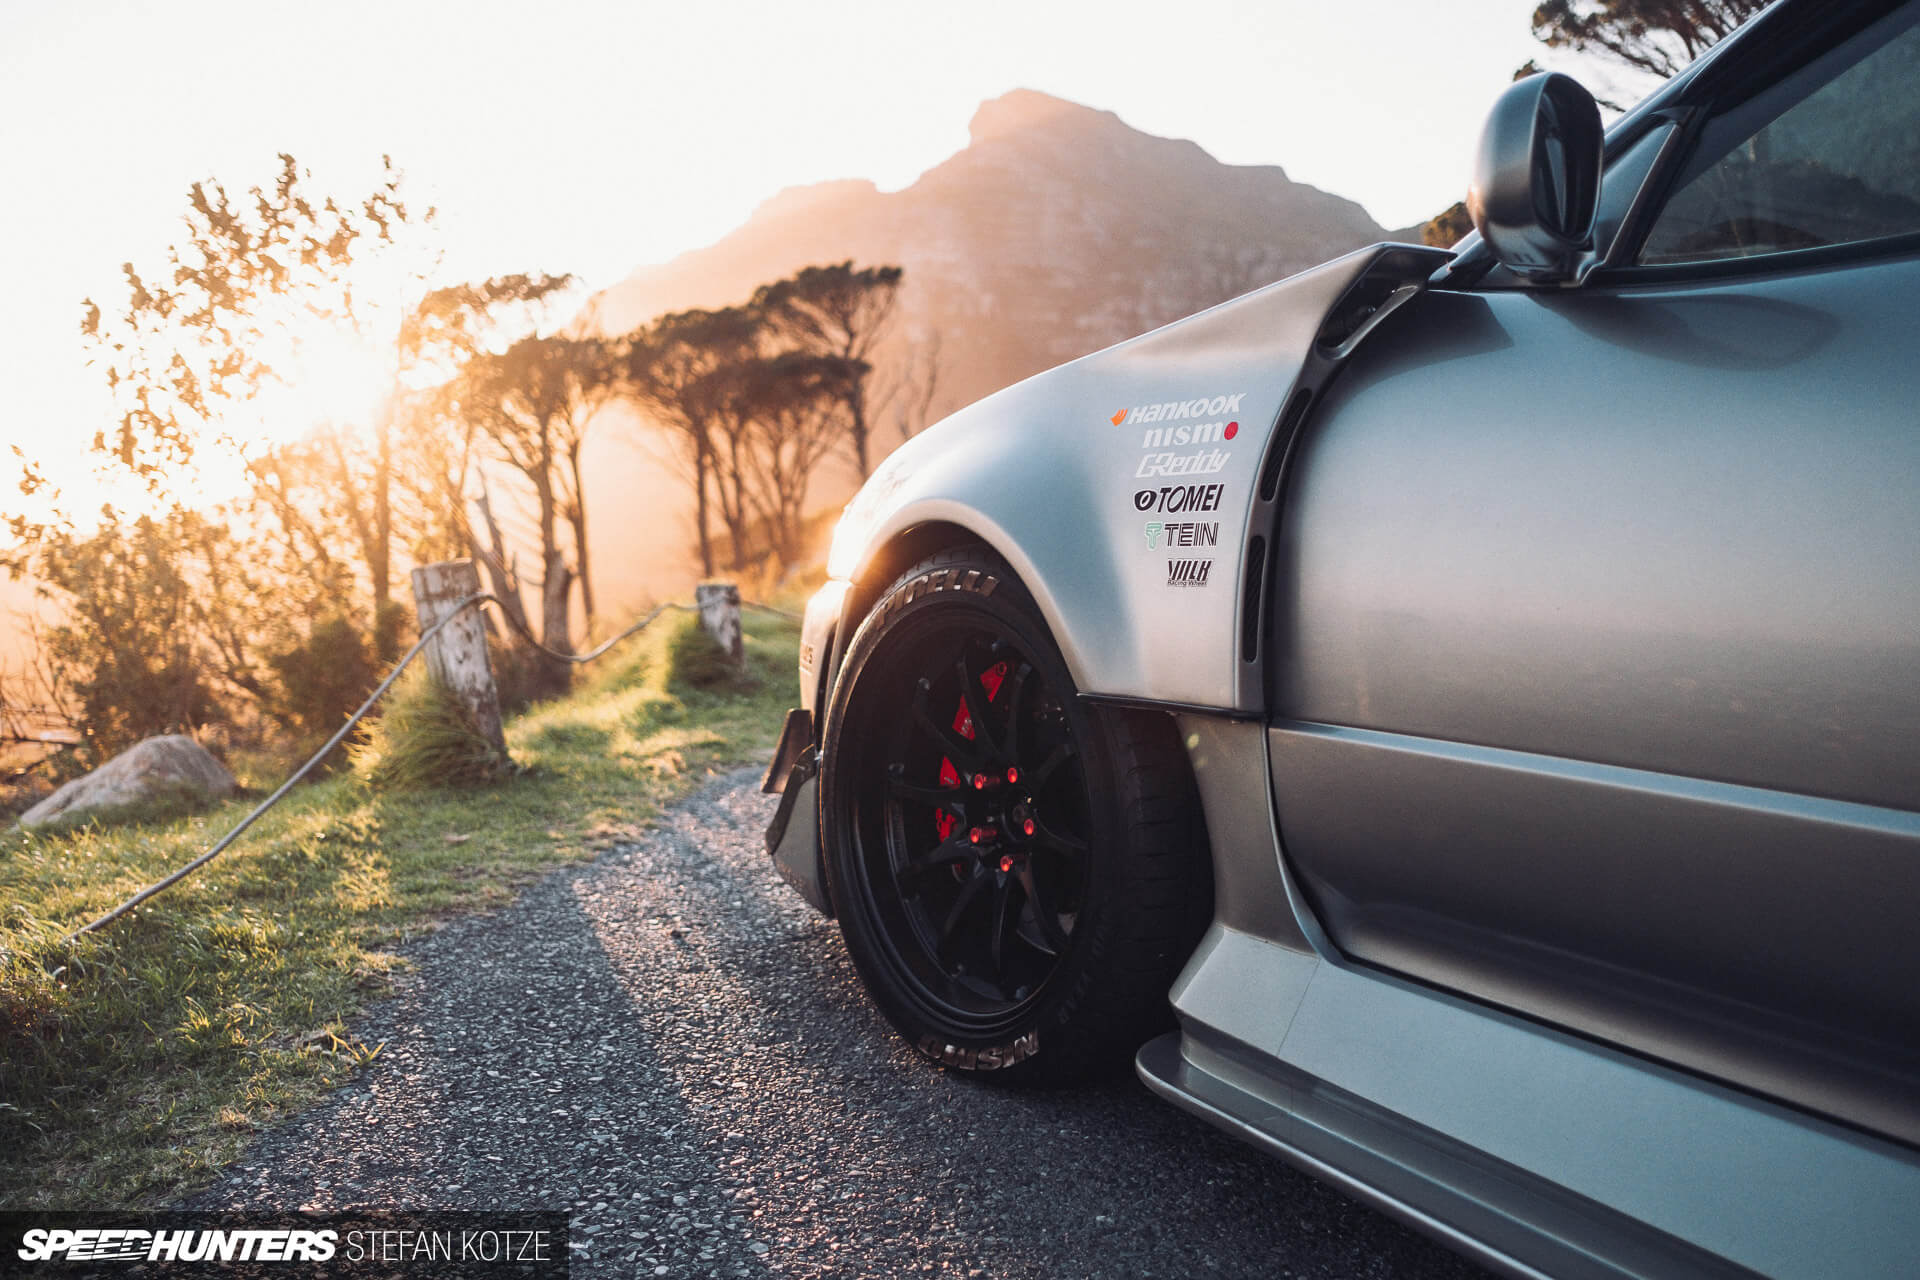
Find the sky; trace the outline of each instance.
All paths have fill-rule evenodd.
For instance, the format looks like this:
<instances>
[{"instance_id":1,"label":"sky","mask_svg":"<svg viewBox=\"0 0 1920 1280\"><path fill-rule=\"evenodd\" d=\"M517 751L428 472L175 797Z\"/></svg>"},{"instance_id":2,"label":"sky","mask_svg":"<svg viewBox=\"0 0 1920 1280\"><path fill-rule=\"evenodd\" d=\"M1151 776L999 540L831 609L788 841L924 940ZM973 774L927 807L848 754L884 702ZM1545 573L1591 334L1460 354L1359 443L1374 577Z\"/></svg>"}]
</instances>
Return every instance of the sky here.
<instances>
[{"instance_id":1,"label":"sky","mask_svg":"<svg viewBox=\"0 0 1920 1280\"><path fill-rule=\"evenodd\" d=\"M628 2L270 3L0 0L0 428L0 513L14 506L10 444L47 459L72 498L95 496L84 447L112 409L77 337L82 297L115 297L120 263L155 264L176 232L190 182L216 176L235 192L270 179L283 150L312 170L318 190L366 193L386 153L405 171L413 201L437 205L444 280L532 270L575 272L593 288L722 236L783 187L853 176L896 190L967 143L967 121L980 101L1026 86L1111 111L1147 133L1192 139L1228 164L1280 164L1291 177L1356 200L1389 229L1429 217L1464 193L1470 153L1487 108L1519 64L1543 54L1527 28L1535 0L1486 0L1446 6L1391 0L1063 4L983 3Z\"/></svg>"}]
</instances>

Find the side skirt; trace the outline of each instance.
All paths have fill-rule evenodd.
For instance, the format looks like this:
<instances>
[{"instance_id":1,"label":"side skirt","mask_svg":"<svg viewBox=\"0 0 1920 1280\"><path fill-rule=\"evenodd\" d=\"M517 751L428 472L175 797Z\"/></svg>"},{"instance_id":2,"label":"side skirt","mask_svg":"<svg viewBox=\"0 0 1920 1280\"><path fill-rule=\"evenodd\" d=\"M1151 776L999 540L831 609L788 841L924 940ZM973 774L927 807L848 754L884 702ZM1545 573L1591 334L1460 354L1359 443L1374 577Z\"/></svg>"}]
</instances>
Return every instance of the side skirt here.
<instances>
[{"instance_id":1,"label":"side skirt","mask_svg":"<svg viewBox=\"0 0 1920 1280\"><path fill-rule=\"evenodd\" d=\"M1920 1249L1920 1163L1902 1149L1504 1014L1214 926L1173 993L1184 1031L1151 1042L1138 1057L1139 1074L1155 1091L1511 1274L1564 1276L1907 1276Z\"/></svg>"},{"instance_id":2,"label":"side skirt","mask_svg":"<svg viewBox=\"0 0 1920 1280\"><path fill-rule=\"evenodd\" d=\"M1170 994L1183 1029L1143 1047L1136 1062L1141 1078L1160 1095L1508 1274L1574 1277L1767 1275L1782 1277L1910 1277L1920 1245L1920 1153L1566 1031L1350 962L1330 946L1288 873L1271 807L1244 802L1266 792L1265 732L1256 725L1185 715L1178 717L1206 807L1216 866L1216 920Z\"/></svg>"},{"instance_id":3,"label":"side skirt","mask_svg":"<svg viewBox=\"0 0 1920 1280\"><path fill-rule=\"evenodd\" d=\"M1141 1047L1136 1060L1139 1076L1154 1092L1197 1117L1335 1187L1350 1196L1504 1274L1534 1280L1548 1280L1547 1273L1529 1267L1453 1226L1449 1220L1437 1217L1392 1194L1376 1182L1364 1181L1348 1173L1342 1165L1359 1162L1364 1151L1350 1142L1330 1163L1301 1146L1296 1123L1289 1111L1188 1062L1184 1054L1181 1032L1170 1032Z\"/></svg>"}]
</instances>

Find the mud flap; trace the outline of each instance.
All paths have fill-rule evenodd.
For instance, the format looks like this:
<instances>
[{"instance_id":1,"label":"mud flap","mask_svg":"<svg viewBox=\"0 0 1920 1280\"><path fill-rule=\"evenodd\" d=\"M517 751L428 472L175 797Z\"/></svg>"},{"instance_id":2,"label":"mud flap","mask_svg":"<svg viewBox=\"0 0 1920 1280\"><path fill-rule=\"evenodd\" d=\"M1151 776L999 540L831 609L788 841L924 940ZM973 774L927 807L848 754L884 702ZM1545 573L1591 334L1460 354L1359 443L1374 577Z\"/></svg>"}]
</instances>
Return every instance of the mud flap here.
<instances>
[{"instance_id":1,"label":"mud flap","mask_svg":"<svg viewBox=\"0 0 1920 1280\"><path fill-rule=\"evenodd\" d=\"M817 800L817 761L814 749L808 745L791 768L781 790L781 802L767 830L766 845L778 872L809 904L830 918L834 915L822 875Z\"/></svg>"},{"instance_id":2,"label":"mud flap","mask_svg":"<svg viewBox=\"0 0 1920 1280\"><path fill-rule=\"evenodd\" d=\"M762 779L760 790L765 794L782 794L794 767L812 742L812 714L804 708L794 708L787 713L775 752Z\"/></svg>"}]
</instances>

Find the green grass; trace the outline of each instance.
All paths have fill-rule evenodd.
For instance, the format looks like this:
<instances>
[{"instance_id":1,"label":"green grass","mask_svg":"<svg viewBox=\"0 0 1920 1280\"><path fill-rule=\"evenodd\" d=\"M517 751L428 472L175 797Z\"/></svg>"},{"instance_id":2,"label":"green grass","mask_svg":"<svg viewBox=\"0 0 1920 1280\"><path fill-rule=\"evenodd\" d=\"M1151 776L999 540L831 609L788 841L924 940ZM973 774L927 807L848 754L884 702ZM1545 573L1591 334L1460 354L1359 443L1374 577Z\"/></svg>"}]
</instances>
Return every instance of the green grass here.
<instances>
[{"instance_id":1,"label":"green grass","mask_svg":"<svg viewBox=\"0 0 1920 1280\"><path fill-rule=\"evenodd\" d=\"M493 742L481 732L456 695L432 677L425 665L408 670L387 693L380 717L368 722L350 754L357 772L375 789L384 792L432 790L447 787L471 787L503 780L511 775L512 765Z\"/></svg>"},{"instance_id":2,"label":"green grass","mask_svg":"<svg viewBox=\"0 0 1920 1280\"><path fill-rule=\"evenodd\" d=\"M103 930L62 949L59 937L205 849L253 803L238 800L190 816L174 811L119 825L92 824L57 833L0 833L0 1207L88 1208L162 1203L205 1181L236 1156L250 1134L310 1102L380 1052L352 1038L352 1015L388 989L403 944L454 914L504 905L519 887L558 864L588 858L721 769L770 751L792 694L796 628L749 612L744 673L719 668L692 620L669 616L588 670L570 697L535 707L507 726L510 754L526 771L492 786L393 793L349 773L298 790L206 869Z\"/></svg>"}]
</instances>

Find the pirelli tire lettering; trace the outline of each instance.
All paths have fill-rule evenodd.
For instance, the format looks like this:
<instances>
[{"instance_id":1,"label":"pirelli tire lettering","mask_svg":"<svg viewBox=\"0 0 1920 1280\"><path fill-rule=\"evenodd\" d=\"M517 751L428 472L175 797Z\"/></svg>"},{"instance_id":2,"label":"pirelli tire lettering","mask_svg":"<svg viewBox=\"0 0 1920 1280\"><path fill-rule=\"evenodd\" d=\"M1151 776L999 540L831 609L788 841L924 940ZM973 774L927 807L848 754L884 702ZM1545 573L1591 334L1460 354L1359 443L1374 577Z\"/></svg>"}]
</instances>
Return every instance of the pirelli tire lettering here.
<instances>
[{"instance_id":1,"label":"pirelli tire lettering","mask_svg":"<svg viewBox=\"0 0 1920 1280\"><path fill-rule=\"evenodd\" d=\"M980 1048L963 1047L943 1042L931 1035L923 1037L917 1045L921 1052L946 1066L968 1070L988 1071L1011 1067L1039 1054L1039 1033L1037 1028L1006 1044Z\"/></svg>"},{"instance_id":2,"label":"pirelli tire lettering","mask_svg":"<svg viewBox=\"0 0 1920 1280\"><path fill-rule=\"evenodd\" d=\"M876 625L901 608L919 599L944 591L962 591L972 593L984 598L991 597L1000 584L997 576L975 569L944 568L931 570L915 577L890 594L872 616Z\"/></svg>"}]
</instances>

